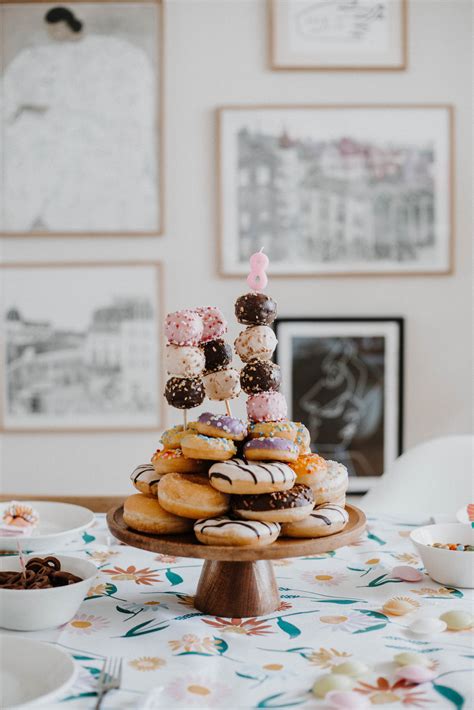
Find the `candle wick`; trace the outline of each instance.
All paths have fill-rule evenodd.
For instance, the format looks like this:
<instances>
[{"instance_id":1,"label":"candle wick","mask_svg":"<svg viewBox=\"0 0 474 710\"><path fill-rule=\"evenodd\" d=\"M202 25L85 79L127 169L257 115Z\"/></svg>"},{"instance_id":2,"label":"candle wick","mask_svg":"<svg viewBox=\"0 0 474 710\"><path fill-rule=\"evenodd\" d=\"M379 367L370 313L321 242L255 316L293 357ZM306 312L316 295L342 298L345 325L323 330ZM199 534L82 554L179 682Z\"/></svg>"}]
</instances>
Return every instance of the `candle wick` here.
<instances>
[{"instance_id":1,"label":"candle wick","mask_svg":"<svg viewBox=\"0 0 474 710\"><path fill-rule=\"evenodd\" d=\"M262 253L264 249L264 247L262 246L259 253Z\"/></svg>"}]
</instances>

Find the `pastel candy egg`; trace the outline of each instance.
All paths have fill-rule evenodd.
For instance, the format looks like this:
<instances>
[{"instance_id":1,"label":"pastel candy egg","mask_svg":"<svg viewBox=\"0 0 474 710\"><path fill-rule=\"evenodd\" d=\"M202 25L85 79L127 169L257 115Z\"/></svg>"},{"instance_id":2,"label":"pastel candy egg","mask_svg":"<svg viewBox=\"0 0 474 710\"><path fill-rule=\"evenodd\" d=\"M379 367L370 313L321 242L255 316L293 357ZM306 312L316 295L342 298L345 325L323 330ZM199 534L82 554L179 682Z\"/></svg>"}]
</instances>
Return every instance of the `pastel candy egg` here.
<instances>
[{"instance_id":1,"label":"pastel candy egg","mask_svg":"<svg viewBox=\"0 0 474 710\"><path fill-rule=\"evenodd\" d=\"M168 342L177 345L195 345L200 342L204 328L203 321L200 315L194 311L186 309L177 312L169 313L166 317L164 327L164 332Z\"/></svg>"},{"instance_id":2,"label":"pastel candy egg","mask_svg":"<svg viewBox=\"0 0 474 710\"><path fill-rule=\"evenodd\" d=\"M197 308L196 311L200 317L201 316L203 323L203 330L201 338L202 343L221 338L227 330L227 322L221 311L218 307L210 306Z\"/></svg>"},{"instance_id":3,"label":"pastel candy egg","mask_svg":"<svg viewBox=\"0 0 474 710\"><path fill-rule=\"evenodd\" d=\"M447 628L447 624L439 619L433 618L421 618L416 620L408 627L410 632L416 635L423 636L428 636L443 632Z\"/></svg>"},{"instance_id":4,"label":"pastel candy egg","mask_svg":"<svg viewBox=\"0 0 474 710\"><path fill-rule=\"evenodd\" d=\"M402 616L413 611L417 606L419 606L417 602L413 601L408 598L396 597L390 599L383 605L382 610L387 614L394 616Z\"/></svg>"},{"instance_id":5,"label":"pastel candy egg","mask_svg":"<svg viewBox=\"0 0 474 710\"><path fill-rule=\"evenodd\" d=\"M332 673L321 676L313 685L312 691L315 696L319 698L324 698L330 691L337 690L352 690L353 682L347 675L337 674Z\"/></svg>"},{"instance_id":6,"label":"pastel candy egg","mask_svg":"<svg viewBox=\"0 0 474 710\"><path fill-rule=\"evenodd\" d=\"M369 670L368 666L364 663L360 661L347 661L337 665L332 668L332 673L340 674L355 678L362 676L368 672Z\"/></svg>"},{"instance_id":7,"label":"pastel candy egg","mask_svg":"<svg viewBox=\"0 0 474 710\"><path fill-rule=\"evenodd\" d=\"M474 625L474 617L471 613L459 610L454 610L443 613L439 618L446 623L448 630L457 631L469 629Z\"/></svg>"},{"instance_id":8,"label":"pastel candy egg","mask_svg":"<svg viewBox=\"0 0 474 710\"><path fill-rule=\"evenodd\" d=\"M418 570L412 567L403 565L392 568L392 577L405 581L410 582L415 582L423 580L423 574Z\"/></svg>"},{"instance_id":9,"label":"pastel candy egg","mask_svg":"<svg viewBox=\"0 0 474 710\"><path fill-rule=\"evenodd\" d=\"M328 703L329 707L339 710L365 710L371 707L369 700L364 696L356 692L350 691L333 690L327 693L324 699L326 703Z\"/></svg>"},{"instance_id":10,"label":"pastel candy egg","mask_svg":"<svg viewBox=\"0 0 474 710\"><path fill-rule=\"evenodd\" d=\"M436 674L432 669L418 665L407 665L397 669L395 673L396 677L400 679L403 679L411 683L419 684L433 680L436 676Z\"/></svg>"},{"instance_id":11,"label":"pastel candy egg","mask_svg":"<svg viewBox=\"0 0 474 710\"><path fill-rule=\"evenodd\" d=\"M395 663L399 666L408 666L412 665L429 666L430 662L428 658L420 653L407 651L395 655L394 659Z\"/></svg>"}]
</instances>

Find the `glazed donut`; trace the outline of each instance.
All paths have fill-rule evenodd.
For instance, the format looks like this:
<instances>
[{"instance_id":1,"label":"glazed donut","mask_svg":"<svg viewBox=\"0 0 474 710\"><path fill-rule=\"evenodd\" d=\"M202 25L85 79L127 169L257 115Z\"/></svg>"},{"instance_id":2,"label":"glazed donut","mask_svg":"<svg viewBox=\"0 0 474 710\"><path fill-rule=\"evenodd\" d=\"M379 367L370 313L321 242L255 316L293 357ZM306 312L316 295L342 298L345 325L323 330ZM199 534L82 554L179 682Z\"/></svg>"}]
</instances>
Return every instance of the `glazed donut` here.
<instances>
[{"instance_id":1,"label":"glazed donut","mask_svg":"<svg viewBox=\"0 0 474 710\"><path fill-rule=\"evenodd\" d=\"M347 469L343 465L336 462L324 460L321 456L314 454L308 454L300 455L296 461L289 464L296 473L296 479L298 483L302 483L310 487L313 492L316 506L323 503L328 503L345 506L345 493L347 489L348 481Z\"/></svg>"},{"instance_id":2,"label":"glazed donut","mask_svg":"<svg viewBox=\"0 0 474 710\"><path fill-rule=\"evenodd\" d=\"M237 397L240 392L240 377L238 372L233 368L226 368L204 375L203 380L206 396L211 400L223 401Z\"/></svg>"},{"instance_id":3,"label":"glazed donut","mask_svg":"<svg viewBox=\"0 0 474 710\"><path fill-rule=\"evenodd\" d=\"M266 360L271 359L277 344L277 340L274 332L269 326L256 326L248 328L241 332L234 342L235 349L240 358L244 363L256 358Z\"/></svg>"},{"instance_id":4,"label":"glazed donut","mask_svg":"<svg viewBox=\"0 0 474 710\"><path fill-rule=\"evenodd\" d=\"M223 515L222 517L198 520L194 525L194 531L198 540L204 544L211 545L238 546L261 546L270 544L276 540L280 531L280 525L274 522L250 521L237 520Z\"/></svg>"},{"instance_id":5,"label":"glazed donut","mask_svg":"<svg viewBox=\"0 0 474 710\"><path fill-rule=\"evenodd\" d=\"M196 430L201 434L213 437L221 437L238 441L243 440L247 434L247 426L242 420L225 415L218 415L206 412L199 416L196 425Z\"/></svg>"},{"instance_id":6,"label":"glazed donut","mask_svg":"<svg viewBox=\"0 0 474 710\"><path fill-rule=\"evenodd\" d=\"M277 304L271 297L263 293L250 292L239 297L235 303L235 315L239 323L246 325L269 325L275 320L277 313Z\"/></svg>"},{"instance_id":7,"label":"glazed donut","mask_svg":"<svg viewBox=\"0 0 474 710\"><path fill-rule=\"evenodd\" d=\"M200 348L195 346L182 346L171 344L167 344L165 350L165 367L168 374L178 377L191 378L200 376L204 370L205 364L205 359L204 354Z\"/></svg>"},{"instance_id":8,"label":"glazed donut","mask_svg":"<svg viewBox=\"0 0 474 710\"><path fill-rule=\"evenodd\" d=\"M190 458L209 460L226 460L232 458L236 453L236 449L235 445L231 439L219 437L209 437L202 434L190 434L183 438L181 444L184 455Z\"/></svg>"},{"instance_id":9,"label":"glazed donut","mask_svg":"<svg viewBox=\"0 0 474 710\"><path fill-rule=\"evenodd\" d=\"M176 449L157 450L153 456L151 462L157 474L178 473L198 473L207 471L207 466L204 461L186 457L181 448L174 448Z\"/></svg>"},{"instance_id":10,"label":"glazed donut","mask_svg":"<svg viewBox=\"0 0 474 710\"><path fill-rule=\"evenodd\" d=\"M164 395L169 405L179 409L190 409L199 406L203 401L205 397L205 391L200 377L184 378L186 377L172 377L166 383Z\"/></svg>"},{"instance_id":11,"label":"glazed donut","mask_svg":"<svg viewBox=\"0 0 474 710\"><path fill-rule=\"evenodd\" d=\"M286 419L287 415L287 406L285 398L280 392L265 392L250 396L247 401L247 412L249 419L254 422L271 421L276 421Z\"/></svg>"},{"instance_id":12,"label":"glazed donut","mask_svg":"<svg viewBox=\"0 0 474 710\"><path fill-rule=\"evenodd\" d=\"M182 425L178 425L164 431L160 439L161 444L162 442L164 450L175 449L180 448L182 438L189 434L194 433L192 426L193 422L188 422L188 427L186 430Z\"/></svg>"},{"instance_id":13,"label":"glazed donut","mask_svg":"<svg viewBox=\"0 0 474 710\"><path fill-rule=\"evenodd\" d=\"M235 514L245 519L285 523L296 522L305 518L311 514L314 506L314 498L311 490L308 486L297 484L288 490L258 495L252 495L232 496L232 509ZM159 482L158 491L163 483Z\"/></svg>"},{"instance_id":14,"label":"glazed donut","mask_svg":"<svg viewBox=\"0 0 474 710\"><path fill-rule=\"evenodd\" d=\"M197 345L201 340L204 328L203 318L196 312L188 308L183 310L174 312L167 315L165 320L164 329L165 336L169 343L182 346L193 345Z\"/></svg>"},{"instance_id":15,"label":"glazed donut","mask_svg":"<svg viewBox=\"0 0 474 710\"><path fill-rule=\"evenodd\" d=\"M349 519L349 515L344 508L337 505L322 504L316 506L308 517L298 522L292 523L287 523L282 526L282 535L285 536L299 538L314 538L328 536L343 530Z\"/></svg>"},{"instance_id":16,"label":"glazed donut","mask_svg":"<svg viewBox=\"0 0 474 710\"><path fill-rule=\"evenodd\" d=\"M291 422L296 428L296 433L295 442L298 446L301 454L310 453L311 451L311 438L310 433L307 428L303 423L299 422Z\"/></svg>"},{"instance_id":17,"label":"glazed donut","mask_svg":"<svg viewBox=\"0 0 474 710\"><path fill-rule=\"evenodd\" d=\"M123 514L123 518L127 526L137 531L141 532L157 534L177 534L189 532L192 528L192 521L177 516L165 511L156 498L151 498L141 494L134 494L125 500Z\"/></svg>"},{"instance_id":18,"label":"glazed donut","mask_svg":"<svg viewBox=\"0 0 474 710\"><path fill-rule=\"evenodd\" d=\"M244 392L250 395L262 392L275 391L279 389L281 382L281 374L280 367L271 361L267 360L251 359L241 371L240 376L241 387Z\"/></svg>"},{"instance_id":19,"label":"glazed donut","mask_svg":"<svg viewBox=\"0 0 474 710\"><path fill-rule=\"evenodd\" d=\"M185 475L178 473L172 473L163 477L158 486L158 499L161 506L166 510L176 515L195 520L202 518L208 518L225 514L229 508L229 496L213 488L205 477L195 474Z\"/></svg>"},{"instance_id":20,"label":"glazed donut","mask_svg":"<svg viewBox=\"0 0 474 710\"><path fill-rule=\"evenodd\" d=\"M250 439L244 446L243 451L245 457L249 460L272 461L295 461L298 456L299 450L297 445L288 439L276 437L262 437Z\"/></svg>"},{"instance_id":21,"label":"glazed donut","mask_svg":"<svg viewBox=\"0 0 474 710\"><path fill-rule=\"evenodd\" d=\"M201 342L203 343L221 338L227 332L227 322L219 308L212 306L207 306L205 307L200 307L195 309L197 313L201 316L203 323L203 332L201 338Z\"/></svg>"},{"instance_id":22,"label":"glazed donut","mask_svg":"<svg viewBox=\"0 0 474 710\"><path fill-rule=\"evenodd\" d=\"M260 494L292 488L295 482L296 476L293 470L286 464L277 462L273 463L267 462L265 464L251 463L239 458L235 458L230 460L212 465L209 471L209 479L212 486L217 489L226 493L243 495L248 494Z\"/></svg>"},{"instance_id":23,"label":"glazed donut","mask_svg":"<svg viewBox=\"0 0 474 710\"><path fill-rule=\"evenodd\" d=\"M283 420L277 421L254 422L249 425L249 438L272 437L284 438L295 442L297 435L297 429L294 422L287 420Z\"/></svg>"},{"instance_id":24,"label":"glazed donut","mask_svg":"<svg viewBox=\"0 0 474 710\"><path fill-rule=\"evenodd\" d=\"M135 488L145 495L156 498L158 482L163 474L156 474L154 467L150 464L141 464L134 469L130 476L130 478Z\"/></svg>"},{"instance_id":25,"label":"glazed donut","mask_svg":"<svg viewBox=\"0 0 474 710\"><path fill-rule=\"evenodd\" d=\"M233 354L231 346L222 339L216 339L202 344L201 346L205 359L205 373L207 374L226 368L231 363Z\"/></svg>"}]
</instances>

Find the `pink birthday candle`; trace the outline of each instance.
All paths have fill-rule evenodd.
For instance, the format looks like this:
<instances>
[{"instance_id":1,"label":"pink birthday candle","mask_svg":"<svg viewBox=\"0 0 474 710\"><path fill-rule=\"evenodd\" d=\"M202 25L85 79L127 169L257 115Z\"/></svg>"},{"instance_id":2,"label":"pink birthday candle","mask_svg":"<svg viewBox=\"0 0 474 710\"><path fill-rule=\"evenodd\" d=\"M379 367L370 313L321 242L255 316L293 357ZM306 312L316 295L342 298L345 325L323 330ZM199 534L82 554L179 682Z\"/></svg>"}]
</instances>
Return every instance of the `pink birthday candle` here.
<instances>
[{"instance_id":1,"label":"pink birthday candle","mask_svg":"<svg viewBox=\"0 0 474 710\"><path fill-rule=\"evenodd\" d=\"M269 259L263 252L263 246L260 251L251 255L250 260L250 264L251 270L247 278L247 284L255 291L263 291L267 285L268 279L265 272L269 264Z\"/></svg>"}]
</instances>

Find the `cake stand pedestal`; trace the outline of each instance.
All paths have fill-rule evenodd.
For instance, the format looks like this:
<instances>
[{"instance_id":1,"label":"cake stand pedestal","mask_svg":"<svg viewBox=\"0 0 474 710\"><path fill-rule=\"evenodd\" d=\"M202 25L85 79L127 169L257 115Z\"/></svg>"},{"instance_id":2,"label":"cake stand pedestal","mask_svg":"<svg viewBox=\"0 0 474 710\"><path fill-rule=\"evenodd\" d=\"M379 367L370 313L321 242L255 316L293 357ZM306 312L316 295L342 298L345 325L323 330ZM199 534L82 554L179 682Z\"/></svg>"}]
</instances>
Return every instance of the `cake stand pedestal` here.
<instances>
[{"instance_id":1,"label":"cake stand pedestal","mask_svg":"<svg viewBox=\"0 0 474 710\"><path fill-rule=\"evenodd\" d=\"M198 585L194 604L197 609L209 615L236 618L261 616L273 612L281 603L271 560L285 558L322 554L350 544L359 538L365 528L366 518L363 512L355 506L345 505L350 518L343 531L326 537L305 539L280 538L269 546L255 547L232 547L200 544L192 533L181 535L157 535L135 532L126 525L123 519L123 505L112 509L107 513L107 524L113 536L128 545L158 553L205 560Z\"/></svg>"}]
</instances>

